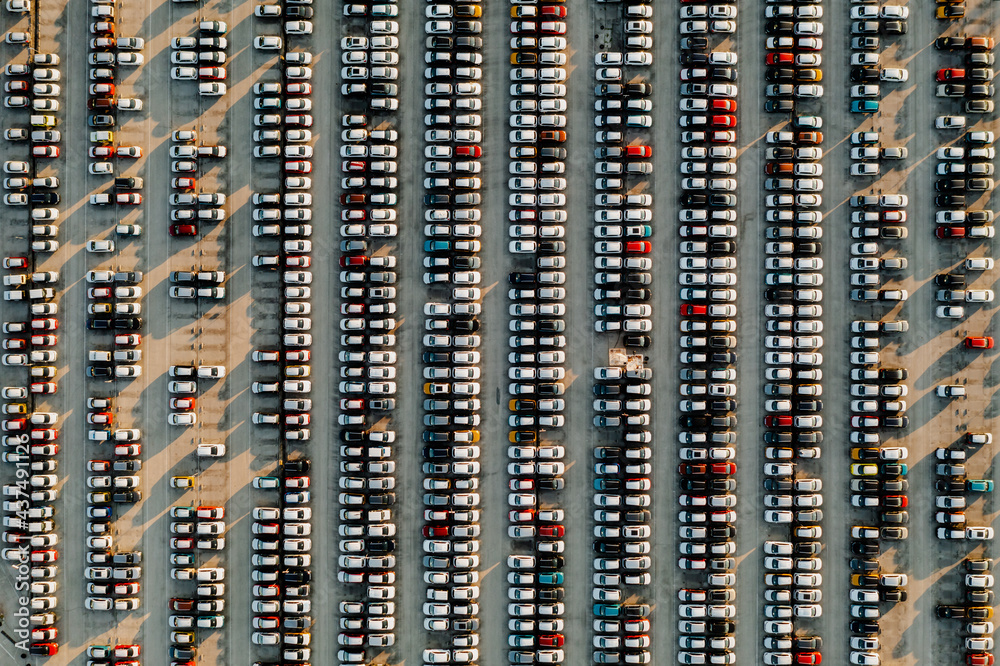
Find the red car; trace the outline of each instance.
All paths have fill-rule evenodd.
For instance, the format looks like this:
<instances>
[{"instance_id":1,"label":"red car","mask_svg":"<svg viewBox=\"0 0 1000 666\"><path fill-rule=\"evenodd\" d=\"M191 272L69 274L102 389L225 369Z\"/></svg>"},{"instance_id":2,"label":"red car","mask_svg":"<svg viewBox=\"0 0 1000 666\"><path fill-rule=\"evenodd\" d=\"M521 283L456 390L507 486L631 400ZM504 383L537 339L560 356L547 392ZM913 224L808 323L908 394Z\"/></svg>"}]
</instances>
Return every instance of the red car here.
<instances>
[{"instance_id":1,"label":"red car","mask_svg":"<svg viewBox=\"0 0 1000 666\"><path fill-rule=\"evenodd\" d=\"M822 656L820 652L814 651L810 651L808 652L800 652L795 655L797 664L804 665L811 665L815 666L822 663Z\"/></svg>"},{"instance_id":2,"label":"red car","mask_svg":"<svg viewBox=\"0 0 1000 666\"><path fill-rule=\"evenodd\" d=\"M551 635L542 635L538 637L539 645L547 647L561 647L564 643L564 636L561 634L553 634Z\"/></svg>"},{"instance_id":3,"label":"red car","mask_svg":"<svg viewBox=\"0 0 1000 666\"><path fill-rule=\"evenodd\" d=\"M369 262L369 257L362 255L350 255L348 256L341 256L340 261L340 267L366 266Z\"/></svg>"},{"instance_id":4,"label":"red car","mask_svg":"<svg viewBox=\"0 0 1000 666\"><path fill-rule=\"evenodd\" d=\"M540 141L565 142L567 136L565 131L559 130L549 130L540 132Z\"/></svg>"},{"instance_id":5,"label":"red car","mask_svg":"<svg viewBox=\"0 0 1000 666\"><path fill-rule=\"evenodd\" d=\"M712 99L711 110L716 111L735 112L737 108L737 103L735 100L727 99Z\"/></svg>"},{"instance_id":6,"label":"red car","mask_svg":"<svg viewBox=\"0 0 1000 666\"><path fill-rule=\"evenodd\" d=\"M651 250L651 243L647 241L630 241L626 243L625 249L626 253L649 253Z\"/></svg>"},{"instance_id":7,"label":"red car","mask_svg":"<svg viewBox=\"0 0 1000 666\"><path fill-rule=\"evenodd\" d=\"M966 75L965 69L960 68L942 68L937 71L936 76L936 81L945 81L964 80Z\"/></svg>"},{"instance_id":8,"label":"red car","mask_svg":"<svg viewBox=\"0 0 1000 666\"><path fill-rule=\"evenodd\" d=\"M736 473L736 464L732 462L727 461L725 462L721 462L711 463L709 466L711 475L731 475Z\"/></svg>"},{"instance_id":9,"label":"red car","mask_svg":"<svg viewBox=\"0 0 1000 666\"><path fill-rule=\"evenodd\" d=\"M481 157L482 152L480 146L476 145L463 145L455 148L455 155L457 156L478 158Z\"/></svg>"},{"instance_id":10,"label":"red car","mask_svg":"<svg viewBox=\"0 0 1000 666\"><path fill-rule=\"evenodd\" d=\"M966 656L966 664L969 666L993 666L994 662L994 655L990 653L968 653Z\"/></svg>"},{"instance_id":11,"label":"red car","mask_svg":"<svg viewBox=\"0 0 1000 666\"><path fill-rule=\"evenodd\" d=\"M964 338L964 347L971 349L992 349L994 345L994 341L992 337L988 336L972 336Z\"/></svg>"},{"instance_id":12,"label":"red car","mask_svg":"<svg viewBox=\"0 0 1000 666\"><path fill-rule=\"evenodd\" d=\"M794 54L787 52L772 52L767 54L765 61L767 65L792 64L795 59Z\"/></svg>"},{"instance_id":13,"label":"red car","mask_svg":"<svg viewBox=\"0 0 1000 666\"><path fill-rule=\"evenodd\" d=\"M5 257L3 261L3 266L5 269L24 268L28 266L28 261L26 257Z\"/></svg>"},{"instance_id":14,"label":"red car","mask_svg":"<svg viewBox=\"0 0 1000 666\"><path fill-rule=\"evenodd\" d=\"M652 156L652 151L651 147L643 145L636 145L634 146L627 146L625 151L626 157L649 158Z\"/></svg>"},{"instance_id":15,"label":"red car","mask_svg":"<svg viewBox=\"0 0 1000 666\"><path fill-rule=\"evenodd\" d=\"M424 537L447 537L449 532L449 527L439 526L427 525L422 528L422 533Z\"/></svg>"},{"instance_id":16,"label":"red car","mask_svg":"<svg viewBox=\"0 0 1000 666\"><path fill-rule=\"evenodd\" d=\"M793 419L791 415L784 415L770 414L764 417L764 425L767 427L791 427L792 425Z\"/></svg>"},{"instance_id":17,"label":"red car","mask_svg":"<svg viewBox=\"0 0 1000 666\"><path fill-rule=\"evenodd\" d=\"M31 153L33 157L50 158L59 157L60 152L58 146L50 145L37 145L32 147Z\"/></svg>"},{"instance_id":18,"label":"red car","mask_svg":"<svg viewBox=\"0 0 1000 666\"><path fill-rule=\"evenodd\" d=\"M682 476L703 476L707 474L708 469L706 465L702 464L683 463L678 466L678 473Z\"/></svg>"},{"instance_id":19,"label":"red car","mask_svg":"<svg viewBox=\"0 0 1000 666\"><path fill-rule=\"evenodd\" d=\"M217 67L202 67L198 69L198 78L202 80L224 80L226 77L226 72L225 68Z\"/></svg>"},{"instance_id":20,"label":"red car","mask_svg":"<svg viewBox=\"0 0 1000 666\"><path fill-rule=\"evenodd\" d=\"M141 453L141 445L135 444L119 444L115 446L114 453L115 457L138 457Z\"/></svg>"},{"instance_id":21,"label":"red car","mask_svg":"<svg viewBox=\"0 0 1000 666\"><path fill-rule=\"evenodd\" d=\"M711 117L711 124L716 127L735 127L737 123L736 115L730 115L715 115Z\"/></svg>"},{"instance_id":22,"label":"red car","mask_svg":"<svg viewBox=\"0 0 1000 666\"><path fill-rule=\"evenodd\" d=\"M196 402L195 398L170 398L169 403L170 409L183 410L191 410L195 409Z\"/></svg>"},{"instance_id":23,"label":"red car","mask_svg":"<svg viewBox=\"0 0 1000 666\"><path fill-rule=\"evenodd\" d=\"M935 236L940 239L964 238L966 234L966 230L963 226L951 225L946 225L942 226L938 226L935 230Z\"/></svg>"},{"instance_id":24,"label":"red car","mask_svg":"<svg viewBox=\"0 0 1000 666\"><path fill-rule=\"evenodd\" d=\"M364 172L367 168L366 162L362 161L342 161L342 171L347 172Z\"/></svg>"},{"instance_id":25,"label":"red car","mask_svg":"<svg viewBox=\"0 0 1000 666\"><path fill-rule=\"evenodd\" d=\"M560 525L546 525L539 528L539 535L545 537L553 537L560 538L564 536L565 532L564 526Z\"/></svg>"},{"instance_id":26,"label":"red car","mask_svg":"<svg viewBox=\"0 0 1000 666\"><path fill-rule=\"evenodd\" d=\"M680 316L702 316L707 315L707 306L703 305L682 304L680 307Z\"/></svg>"},{"instance_id":27,"label":"red car","mask_svg":"<svg viewBox=\"0 0 1000 666\"><path fill-rule=\"evenodd\" d=\"M561 6L554 6L550 5L541 7L541 16L546 16L560 18L565 18L567 15L567 11L565 7Z\"/></svg>"},{"instance_id":28,"label":"red car","mask_svg":"<svg viewBox=\"0 0 1000 666\"><path fill-rule=\"evenodd\" d=\"M197 226L188 224L179 224L169 226L169 232L171 236L196 236L198 232Z\"/></svg>"},{"instance_id":29,"label":"red car","mask_svg":"<svg viewBox=\"0 0 1000 666\"><path fill-rule=\"evenodd\" d=\"M365 204L367 199L366 195L362 193L354 193L350 194L342 194L340 197L340 202L342 205L359 204Z\"/></svg>"}]
</instances>

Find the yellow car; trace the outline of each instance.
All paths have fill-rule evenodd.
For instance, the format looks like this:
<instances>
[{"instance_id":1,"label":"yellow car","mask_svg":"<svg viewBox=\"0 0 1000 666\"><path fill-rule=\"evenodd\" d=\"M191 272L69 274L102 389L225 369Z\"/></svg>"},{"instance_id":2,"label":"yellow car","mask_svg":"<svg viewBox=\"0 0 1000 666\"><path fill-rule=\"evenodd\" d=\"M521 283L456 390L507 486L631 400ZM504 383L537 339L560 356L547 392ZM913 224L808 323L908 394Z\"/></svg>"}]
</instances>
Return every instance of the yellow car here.
<instances>
[{"instance_id":1,"label":"yellow car","mask_svg":"<svg viewBox=\"0 0 1000 666\"><path fill-rule=\"evenodd\" d=\"M850 465L850 474L853 476L876 476L878 473L878 469L877 465L856 463Z\"/></svg>"},{"instance_id":2,"label":"yellow car","mask_svg":"<svg viewBox=\"0 0 1000 666\"><path fill-rule=\"evenodd\" d=\"M194 487L194 478L191 476L172 476L170 480L170 486L173 488L187 488Z\"/></svg>"},{"instance_id":3,"label":"yellow car","mask_svg":"<svg viewBox=\"0 0 1000 666\"><path fill-rule=\"evenodd\" d=\"M965 16L966 8L964 4L947 4L936 7L936 18L942 20L956 20Z\"/></svg>"}]
</instances>

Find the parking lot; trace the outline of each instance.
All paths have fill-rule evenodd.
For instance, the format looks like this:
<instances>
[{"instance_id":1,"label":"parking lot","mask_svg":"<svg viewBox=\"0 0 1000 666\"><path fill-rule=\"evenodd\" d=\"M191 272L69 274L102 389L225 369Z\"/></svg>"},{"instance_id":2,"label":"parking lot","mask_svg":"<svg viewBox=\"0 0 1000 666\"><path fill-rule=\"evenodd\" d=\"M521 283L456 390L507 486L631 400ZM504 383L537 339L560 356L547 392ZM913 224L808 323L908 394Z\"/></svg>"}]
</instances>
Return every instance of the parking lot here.
<instances>
[{"instance_id":1,"label":"parking lot","mask_svg":"<svg viewBox=\"0 0 1000 666\"><path fill-rule=\"evenodd\" d=\"M879 84L877 112L851 112L853 9L876 3L822 4L821 97L795 98L796 114L821 118L821 125L791 126L788 112L765 113L770 3L739 7L732 28L711 33L705 49L681 49L681 9L702 4L651 5L651 18L641 3L472 4L482 15L450 15L433 3L399 4L397 14L286 2L315 9L312 35L288 37L278 19L255 15L255 2L114 4L118 36L144 38L141 67L118 66L118 98L143 100L141 111L115 111L116 145L140 147L141 158L111 157L115 177L142 177L141 205L90 204L91 195L117 193L110 175L88 175L91 6L33 5L30 13L4 13L6 31L29 31L32 50L61 57L60 109L39 111L58 117L61 155L29 158L29 141L0 141L4 162L29 160L31 177L59 177L58 250L32 252L28 208L6 205L2 230L5 256L30 258L4 275L58 270L55 393L8 399L32 412L57 412L55 637L27 641L59 644L49 663L83 663L88 645L141 645L141 663L187 663L172 656L169 599L195 597L195 583L175 578L171 507L225 507L225 550L197 549L192 568L225 567L224 627L197 629L195 664L279 663L284 634L311 633L310 653L284 656L287 662L671 661L700 650L696 641L678 644L678 621L702 601L679 590L732 588L733 626L713 625L734 639L704 650L742 663L765 663L765 653L813 653L804 645L783 645L784 627L765 627L765 606L795 603L776 593L766 601L765 542L796 542L792 529L821 525L822 582L788 589L818 589L822 615L793 617L793 634L820 637L822 660L850 664L853 653L877 653L882 664L926 662L928 655L964 654L965 621L936 618L938 604L963 604L966 557L992 558L992 540L941 540L934 496L965 496L965 525L990 527L996 514L991 492L965 491L964 480L992 480L994 440L966 445L966 434L992 433L995 349L965 348L965 338L993 335L994 302L974 303L970 291L994 289L994 265L965 261L994 257L995 238L937 238L938 210L992 210L993 190L966 192L962 206L936 206L935 181L960 177L939 162L996 163L965 132L998 132L995 113L966 112L965 100L936 96L941 68L971 67L965 53L983 51L935 48L939 36L987 36L1000 17L988 0L970 0L965 18L935 19L935 7L909 3L906 34L880 34L878 68L906 70ZM725 315L677 315L682 306L709 303L681 293L708 272L680 244L678 211L699 209L699 199L678 197L708 192L683 118L699 114L695 104L681 111L681 53L735 53L711 67L734 67L712 82L738 86L723 112L736 157L718 168L719 192L737 197L703 208L727 212L712 219L737 228L711 288L735 290ZM88 460L116 460L113 442L96 443L88 431L138 428L141 432L140 502L113 504L113 552L142 551L137 610L86 611ZM734 415L735 553L682 552L679 511L699 512L681 458L679 417ZM141 271L141 377L105 379L88 375L90 352L116 349L113 332L90 329L88 270ZM311 561L295 560L290 568L310 570L309 613L253 604L275 594L253 571L273 569L255 557L284 519L254 507L291 508L287 477L310 479ZM310 143L315 152L285 150L302 143L279 131L277 139L254 140L256 101L273 93L254 85L283 81L288 50L312 53ZM880 543L880 574L906 574L906 600L879 603L878 649L854 647L849 638L852 542ZM225 221L199 221L193 238L170 235L174 130L196 130L194 145L227 147L226 157L198 157L196 193L225 193ZM226 21L226 92L221 96L199 96L196 82L172 79L172 39L200 33L198 20ZM796 392L791 400L821 399L814 428L763 417L809 414L768 402L785 398L768 352L783 352L784 341L766 337L820 336L821 373L785 384L821 386L822 394ZM822 261L785 267L769 251L768 210L818 211ZM771 477L821 480L822 516L797 516L795 528L764 518L779 491L763 488L764 465L794 461L794 472ZM255 226L257 208L285 208L278 224L312 224L308 299L285 292L287 279L274 266L301 254ZM852 492L852 448L905 447L907 472ZM822 132L818 170L765 174L769 150L793 144L770 132ZM764 290L821 289L821 325L786 331ZM734 336L733 363L680 363L681 336L699 336L687 321L733 321L702 335ZM595 517L595 494L648 510L648 529L619 540ZM169 404L172 366L224 366L221 380L199 379L195 410ZM172 271L225 271L223 298L174 299ZM618 400L594 370L623 364L612 349L640 357L642 370L622 366L622 397L651 401L629 412L597 409L595 399ZM864 400L905 400L906 428L852 427ZM729 370L718 381L736 409L694 406L689 413L673 405L699 399L690 386L707 380L681 369ZM851 229L904 227L906 238L876 237L877 253L863 256L907 261L857 270ZM768 179L820 178L822 203L789 207L766 199L786 186ZM851 526L879 526L880 511L906 511L907 538L851 539ZM852 149L906 148L905 155L863 161L880 165L878 174L852 176ZM851 369L905 368L904 389L863 393L893 382L852 378ZM511 88L523 68L564 68L538 83L565 85L552 93ZM613 473L594 452L619 445L652 457ZM343 94L341 85L362 82L353 67L396 69L377 82L399 86ZM0 596L3 629L14 636L16 561ZM601 273L620 273L625 288L651 292L594 299ZM820 456L764 434L821 432ZM294 379L287 367L310 366L308 396L263 385ZM595 238L598 225L649 225L651 236ZM286 317L310 319L311 344L288 346ZM678 557L733 558L710 571L682 571ZM595 85L647 84L622 98L619 112ZM851 196L905 195L906 205L852 206ZM3 387L30 386L27 367L0 366ZM822 283L769 283L768 273L820 274ZM558 48L511 47L512 37L559 37ZM449 33L427 21L482 22L482 32ZM4 322L27 321L28 303L0 303ZM595 249L595 241L648 242L618 255ZM425 28L440 36L482 38L462 45L429 45ZM646 614L648 618L598 629L611 612ZM566 24L541 35L511 23L552 20ZM27 109L5 109L5 128L29 126ZM25 663L27 651L0 636L8 663ZM29 50L7 43L4 64L29 62ZM279 365L251 353L309 350ZM907 322L906 331L865 329L850 322ZM253 47L260 35L284 35L282 51ZM935 129L936 118L962 114L965 129ZM906 290L902 303L851 290ZM851 365L852 352L878 351L878 364ZM168 413L194 412L193 426L168 425ZM470 511L444 518L426 513L449 503ZM444 96L424 85L479 83ZM225 443L222 458L198 457L196 448ZM624 139L595 141L595 133L619 131L613 119L619 113ZM94 254L88 241L114 240L113 254ZM279 628L252 617L307 617ZM308 191L312 206L287 205L289 193ZM651 33L626 32L626 21L651 21ZM88 413L111 412L113 426L88 423ZM553 296L511 295L510 290L558 289ZM312 460L306 474L285 467L283 460ZM141 224L141 236L115 233L116 224ZM255 157L255 147L277 145L281 157ZM621 557L620 577L594 578ZM619 145L650 148L636 153L594 152ZM938 396L938 386L964 387L966 395ZM0 477L13 484L18 465L4 463ZM512 131L566 132L515 140ZM963 306L957 319L937 315L941 306ZM311 189L298 190L286 178L311 177ZM112 397L112 406L88 408L87 398ZM481 72L427 72L428 68L477 67ZM288 208L311 209L312 219L289 218ZM596 427L594 416L635 420ZM562 336L535 349L528 336ZM172 476L192 478L193 488L173 488ZM288 399L311 399L308 410L285 406ZM851 439L852 432L879 433L879 441ZM878 282L851 281L854 273L878 274ZM448 225L478 225L475 238ZM386 446L358 457L347 448ZM871 223L851 221L854 213L874 213ZM367 213L359 232L349 211ZM396 29L371 27L374 21L397 22ZM428 246L426 240L480 245ZM278 204L253 197L278 192ZM964 465L964 471L938 469L944 463ZM905 209L906 219L878 216ZM879 419L889 414L884 404L874 406Z\"/></svg>"}]
</instances>

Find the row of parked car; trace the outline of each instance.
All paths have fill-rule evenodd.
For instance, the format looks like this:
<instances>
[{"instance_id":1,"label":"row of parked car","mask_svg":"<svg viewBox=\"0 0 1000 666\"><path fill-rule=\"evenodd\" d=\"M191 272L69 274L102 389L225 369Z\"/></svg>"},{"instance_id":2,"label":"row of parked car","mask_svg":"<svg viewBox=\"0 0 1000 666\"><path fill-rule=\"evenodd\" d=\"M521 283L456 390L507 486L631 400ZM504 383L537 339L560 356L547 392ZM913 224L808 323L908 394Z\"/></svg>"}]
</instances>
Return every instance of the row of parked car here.
<instances>
[{"instance_id":1,"label":"row of parked car","mask_svg":"<svg viewBox=\"0 0 1000 666\"><path fill-rule=\"evenodd\" d=\"M509 251L520 265L510 277L512 302L508 307L510 339L508 424L511 453L522 453L518 445L545 447L547 438L564 425L562 391L566 354L556 347L565 328L565 305L561 302L557 274L565 265L565 182L566 149L560 145L566 137L564 69L567 43L563 35L568 8L560 2L530 2L511 6L509 141ZM538 493L564 488L562 461L509 458L508 532L515 554L508 558L508 565L518 564L508 574L508 658L511 663L560 663L563 659L562 580L562 556L555 555L545 571L519 567L525 563L539 564L547 555L563 552L564 517L557 500ZM551 288L551 299L537 300L523 293L517 286ZM537 618L545 607L556 614Z\"/></svg>"},{"instance_id":2,"label":"row of parked car","mask_svg":"<svg viewBox=\"0 0 1000 666\"><path fill-rule=\"evenodd\" d=\"M654 168L647 134L653 123L652 87L642 69L652 64L653 5L631 0L619 5L612 38L622 48L595 53L594 121L596 126L594 221L594 323L597 333L610 333L627 348L644 349L652 344L651 268L652 196L643 192ZM594 571L592 583L593 659L599 663L650 663L653 654L644 588L651 584L651 433L648 429L652 404L652 373L641 355L633 355L594 369L594 423L609 436L595 449L594 476Z\"/></svg>"},{"instance_id":3,"label":"row of parked car","mask_svg":"<svg viewBox=\"0 0 1000 666\"><path fill-rule=\"evenodd\" d=\"M393 128L398 102L398 25L395 20L397 5L344 5L344 14L362 20L347 22L347 35L341 38L342 98L348 106L342 118L341 169L342 173L340 266L341 276L340 304L342 339L339 392L341 456L338 501L340 505L338 581L349 585L350 595L340 603L338 645L340 662L361 662L368 654L381 652L395 644L395 524L393 513L395 494L394 430L376 422L393 416L396 388L395 316L396 311L395 258L392 244L397 233L396 212L397 133Z\"/></svg>"},{"instance_id":4,"label":"row of parked car","mask_svg":"<svg viewBox=\"0 0 1000 666\"><path fill-rule=\"evenodd\" d=\"M994 578L991 572L992 561L987 558L966 558L963 563L964 576L962 585L963 597L959 603L936 605L936 614L938 618L959 620L963 631L962 646L965 652L965 663L969 666L991 666L994 662L993 650L994 646L992 619L994 615L993 607L995 596L993 592Z\"/></svg>"},{"instance_id":5,"label":"row of parked car","mask_svg":"<svg viewBox=\"0 0 1000 666\"><path fill-rule=\"evenodd\" d=\"M822 616L821 529L823 496L821 479L795 475L797 465L806 466L821 456L822 430L822 322L823 274L821 213L823 182L822 117L808 114L801 107L824 95L822 61L823 7L817 3L776 2L765 9L767 37L765 63L765 112L792 113L789 126L768 133L765 165L766 221L772 225L766 228L765 321L765 451L764 506L764 522L788 529L787 540L768 540L763 544L763 564L765 569L763 662L770 665L820 664L822 640L814 636L794 634L797 625Z\"/></svg>"},{"instance_id":6,"label":"row of parked car","mask_svg":"<svg viewBox=\"0 0 1000 666\"><path fill-rule=\"evenodd\" d=\"M423 478L424 495L423 560L426 600L422 607L424 628L436 636L423 654L426 663L468 662L479 658L479 502L479 431L480 321L480 226L482 133L481 128L482 25L478 3L429 4L425 9L424 132L424 281L433 294L424 307L425 321L423 364L424 387Z\"/></svg>"},{"instance_id":7,"label":"row of parked car","mask_svg":"<svg viewBox=\"0 0 1000 666\"><path fill-rule=\"evenodd\" d=\"M680 7L680 128L682 145L679 166L682 177L679 216L680 247L680 394L679 474L680 570L694 573L699 580L679 591L679 664L732 664L735 660L734 618L735 614L735 517L736 369L735 307L736 291L736 200L737 54L714 47L717 35L723 40L736 31L737 6L723 3Z\"/></svg>"},{"instance_id":8,"label":"row of parked car","mask_svg":"<svg viewBox=\"0 0 1000 666\"><path fill-rule=\"evenodd\" d=\"M55 352L58 307L54 290L60 274L49 271L32 272L36 252L57 250L56 227L32 222L57 219L59 195L50 188L58 185L58 178L39 178L37 192L30 174L38 158L38 169L44 168L44 158L59 157L60 132L52 127L58 122L53 114L59 111L59 56L31 49L31 64L9 63L4 70L4 105L15 118L17 107L29 107L29 129L9 126L3 136L9 141L30 141L30 154L25 162L4 162L5 206L30 206L29 246L24 248L26 256L7 256L2 267L15 272L4 275L5 301L25 303L32 317L31 322L4 322L3 332L15 336L3 338L4 366L12 352L23 356L28 372L26 385L3 387L3 461L16 464L18 481L3 487L3 541L10 546L2 551L2 558L31 570L28 590L30 612L28 653L46 657L58 653L57 604L57 538L53 503L57 496L58 413L36 411L35 396L57 392ZM31 2L17 2L6 5L16 20L30 18ZM30 33L7 33L7 43L31 43Z\"/></svg>"},{"instance_id":9,"label":"row of parked car","mask_svg":"<svg viewBox=\"0 0 1000 666\"><path fill-rule=\"evenodd\" d=\"M32 317L30 322L4 322L4 333L17 335L3 339L3 365L28 365L28 386L7 386L2 389L4 445L3 461L16 464L20 481L4 487L3 520L4 559L30 568L29 596L30 654L46 656L58 653L56 560L58 540L52 503L57 497L58 413L34 411L34 395L56 393L55 345L58 309L53 288L60 276L50 271L31 273L35 252L53 251L59 247L54 225L32 225L27 256L5 257L3 267L15 273L4 274L5 302L24 302ZM4 131L8 141L31 140L30 161L59 156L60 131L52 129L58 122L53 114L59 110L58 94L59 58L54 54L34 53L31 65L11 63L5 67L5 108L29 107L31 130L12 127ZM11 206L29 205L31 220L56 220L59 195L50 189L59 183L57 178L38 178L40 188L36 193L28 162L5 161L4 204ZM20 9L30 12L30 4Z\"/></svg>"}]
</instances>

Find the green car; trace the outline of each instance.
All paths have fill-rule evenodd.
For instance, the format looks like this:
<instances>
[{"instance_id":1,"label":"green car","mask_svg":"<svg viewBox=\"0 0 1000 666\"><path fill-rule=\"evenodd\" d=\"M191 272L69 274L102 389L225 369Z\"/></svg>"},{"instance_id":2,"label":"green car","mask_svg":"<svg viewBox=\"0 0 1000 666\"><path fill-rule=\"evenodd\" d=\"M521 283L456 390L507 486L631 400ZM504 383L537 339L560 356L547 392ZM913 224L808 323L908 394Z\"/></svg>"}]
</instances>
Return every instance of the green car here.
<instances>
[{"instance_id":1,"label":"green car","mask_svg":"<svg viewBox=\"0 0 1000 666\"><path fill-rule=\"evenodd\" d=\"M451 251L451 241L433 240L427 240L424 244L424 251L428 252Z\"/></svg>"},{"instance_id":2,"label":"green car","mask_svg":"<svg viewBox=\"0 0 1000 666\"><path fill-rule=\"evenodd\" d=\"M994 488L994 483L992 480L976 479L970 479L966 480L966 488L972 492L992 492Z\"/></svg>"},{"instance_id":3,"label":"green car","mask_svg":"<svg viewBox=\"0 0 1000 666\"><path fill-rule=\"evenodd\" d=\"M875 100L854 100L851 104L851 113L871 113L879 111L879 102Z\"/></svg>"}]
</instances>

